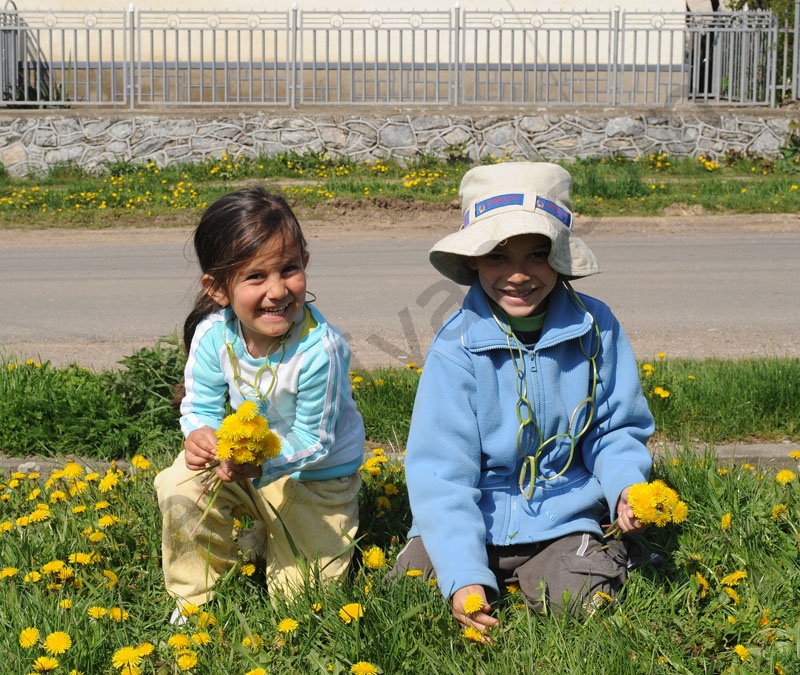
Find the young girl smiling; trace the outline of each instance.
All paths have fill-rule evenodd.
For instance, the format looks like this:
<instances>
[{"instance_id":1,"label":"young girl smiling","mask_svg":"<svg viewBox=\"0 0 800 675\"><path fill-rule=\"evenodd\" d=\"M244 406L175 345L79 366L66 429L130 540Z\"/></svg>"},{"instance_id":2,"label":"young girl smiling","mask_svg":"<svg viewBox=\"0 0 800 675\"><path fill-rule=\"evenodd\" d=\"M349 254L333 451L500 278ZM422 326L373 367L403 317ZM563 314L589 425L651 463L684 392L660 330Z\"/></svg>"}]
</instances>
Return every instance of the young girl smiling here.
<instances>
[{"instance_id":1,"label":"young girl smiling","mask_svg":"<svg viewBox=\"0 0 800 675\"><path fill-rule=\"evenodd\" d=\"M358 524L359 467L363 461L364 427L354 404L349 381L350 350L342 334L306 301L306 270L309 260L306 242L293 212L283 199L252 187L223 196L205 211L194 233L194 246L202 273L200 294L184 325L184 341L188 351L181 414L184 448L171 466L154 479L163 518L162 548L165 585L179 605L172 620L179 620L183 604L202 604L212 597L215 579L239 561L240 554L265 561L267 586L292 593L317 571L322 578L339 578L347 569ZM205 471L216 464L216 433L229 407L235 410L246 400L253 401L281 441L281 454L261 465L220 461L213 471L224 485L205 517ZM235 539L234 518L246 514L254 518L255 527ZM303 556L298 562L294 548Z\"/></svg>"}]
</instances>

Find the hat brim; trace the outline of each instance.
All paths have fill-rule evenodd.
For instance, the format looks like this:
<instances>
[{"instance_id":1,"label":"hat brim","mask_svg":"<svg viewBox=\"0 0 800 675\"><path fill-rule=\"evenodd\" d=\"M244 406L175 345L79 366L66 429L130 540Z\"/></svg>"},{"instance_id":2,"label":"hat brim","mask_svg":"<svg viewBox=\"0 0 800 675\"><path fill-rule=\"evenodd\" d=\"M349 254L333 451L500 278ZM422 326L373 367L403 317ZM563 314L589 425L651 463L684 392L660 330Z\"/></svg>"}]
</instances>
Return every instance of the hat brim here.
<instances>
[{"instance_id":1,"label":"hat brim","mask_svg":"<svg viewBox=\"0 0 800 675\"><path fill-rule=\"evenodd\" d=\"M551 239L551 250L547 261L554 270L567 279L574 279L592 275L601 271L595 256L589 247L560 222L550 216L525 210L512 210L485 217L471 225L441 239L429 250L429 259L432 265L446 277L462 285L469 285L476 279L476 273L468 264L467 259L488 254L499 244L512 237L527 234L541 234Z\"/></svg>"}]
</instances>

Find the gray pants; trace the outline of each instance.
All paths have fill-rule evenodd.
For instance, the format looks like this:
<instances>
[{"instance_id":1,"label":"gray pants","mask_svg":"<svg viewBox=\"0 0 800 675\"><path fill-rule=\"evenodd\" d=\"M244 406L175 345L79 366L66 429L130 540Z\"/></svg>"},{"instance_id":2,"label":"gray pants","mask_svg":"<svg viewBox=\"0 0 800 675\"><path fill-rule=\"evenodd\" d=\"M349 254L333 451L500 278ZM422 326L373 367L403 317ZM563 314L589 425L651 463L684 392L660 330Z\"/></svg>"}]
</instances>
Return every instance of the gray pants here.
<instances>
[{"instance_id":1,"label":"gray pants","mask_svg":"<svg viewBox=\"0 0 800 675\"><path fill-rule=\"evenodd\" d=\"M545 542L504 546L487 546L490 570L495 574L500 590L512 585L518 585L528 605L535 611L576 614L583 610L591 612L603 605L618 594L627 576L628 556L624 543L619 540L603 541L588 533L576 533ZM391 575L397 576L411 569L422 570L427 578L435 576L435 571L420 537L413 537L399 555Z\"/></svg>"}]
</instances>

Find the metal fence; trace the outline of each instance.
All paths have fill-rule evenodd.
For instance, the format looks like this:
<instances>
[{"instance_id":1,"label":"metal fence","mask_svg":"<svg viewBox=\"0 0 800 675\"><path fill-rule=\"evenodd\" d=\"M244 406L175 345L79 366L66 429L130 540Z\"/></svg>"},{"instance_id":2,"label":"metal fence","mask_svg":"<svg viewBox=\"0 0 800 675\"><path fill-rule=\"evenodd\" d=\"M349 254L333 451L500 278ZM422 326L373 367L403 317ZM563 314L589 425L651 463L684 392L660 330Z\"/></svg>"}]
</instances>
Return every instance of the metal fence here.
<instances>
[{"instance_id":1,"label":"metal fence","mask_svg":"<svg viewBox=\"0 0 800 675\"><path fill-rule=\"evenodd\" d=\"M325 104L436 104L441 105L502 104L668 105L680 103L767 106L798 99L800 0L796 0L793 19L783 25L769 12L644 12L634 11L557 12L433 11L303 11L225 12L92 11L24 12L13 9L0 10L0 107L111 107L136 109L169 106L298 106Z\"/></svg>"}]
</instances>

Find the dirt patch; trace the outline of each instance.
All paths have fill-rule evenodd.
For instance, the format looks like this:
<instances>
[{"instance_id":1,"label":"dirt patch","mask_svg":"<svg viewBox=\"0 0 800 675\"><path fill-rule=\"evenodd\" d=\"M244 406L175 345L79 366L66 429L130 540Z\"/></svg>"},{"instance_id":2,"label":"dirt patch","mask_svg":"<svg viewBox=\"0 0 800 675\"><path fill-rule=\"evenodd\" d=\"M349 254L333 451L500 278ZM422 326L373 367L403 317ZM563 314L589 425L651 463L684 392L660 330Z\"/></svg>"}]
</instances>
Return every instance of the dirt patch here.
<instances>
[{"instance_id":1,"label":"dirt patch","mask_svg":"<svg viewBox=\"0 0 800 675\"><path fill-rule=\"evenodd\" d=\"M309 240L437 239L457 230L460 221L458 200L439 204L398 199L352 200L336 199L314 207L298 206L295 210L304 232ZM576 231L580 236L607 237L641 234L656 236L711 235L726 233L745 233L762 234L796 232L800 227L800 214L710 214L682 204L674 204L660 217L576 215ZM148 220L144 223L139 219L118 219L108 228L91 230L72 227L25 228L0 228L0 247L76 245L94 245L134 243L188 243L197 218L196 214L172 215Z\"/></svg>"}]
</instances>

